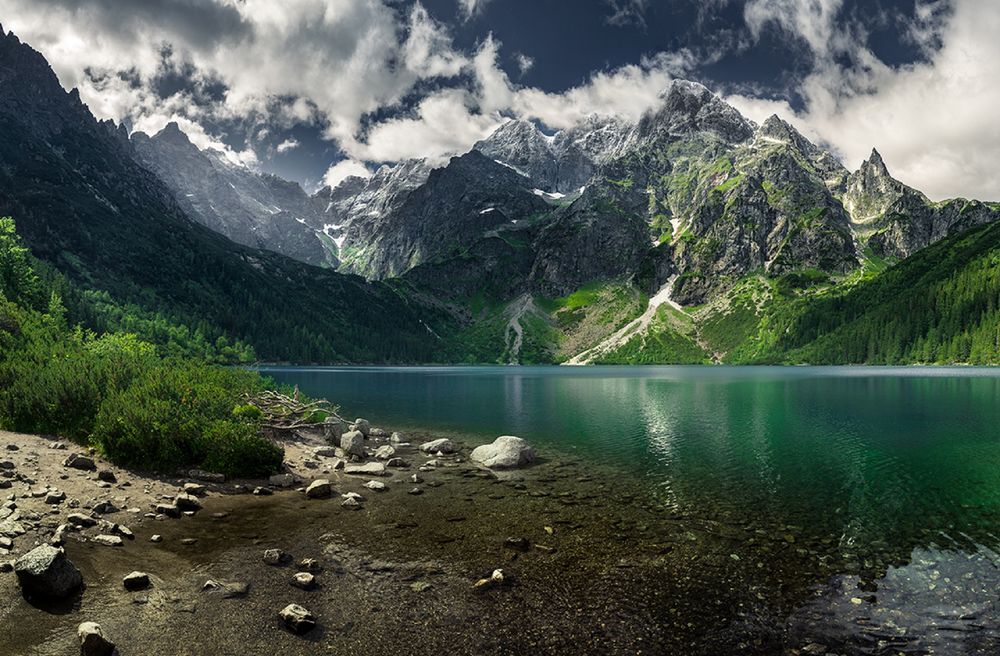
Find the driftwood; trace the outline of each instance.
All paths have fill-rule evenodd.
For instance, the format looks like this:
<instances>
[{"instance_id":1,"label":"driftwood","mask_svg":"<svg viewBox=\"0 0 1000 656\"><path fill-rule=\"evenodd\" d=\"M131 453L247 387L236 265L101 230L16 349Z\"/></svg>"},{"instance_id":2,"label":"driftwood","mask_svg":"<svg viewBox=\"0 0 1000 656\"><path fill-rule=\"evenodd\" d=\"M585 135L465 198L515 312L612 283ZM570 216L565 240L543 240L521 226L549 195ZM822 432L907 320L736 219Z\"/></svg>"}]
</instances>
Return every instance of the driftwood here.
<instances>
[{"instance_id":1,"label":"driftwood","mask_svg":"<svg viewBox=\"0 0 1000 656\"><path fill-rule=\"evenodd\" d=\"M252 395L246 395L245 399L247 403L259 409L263 415L262 427L275 433L283 433L312 428L321 428L325 421L316 421L317 415L324 415L342 421L346 421L338 415L339 407L331 405L325 398L305 403L299 400L299 394L297 386L292 397L271 390Z\"/></svg>"}]
</instances>

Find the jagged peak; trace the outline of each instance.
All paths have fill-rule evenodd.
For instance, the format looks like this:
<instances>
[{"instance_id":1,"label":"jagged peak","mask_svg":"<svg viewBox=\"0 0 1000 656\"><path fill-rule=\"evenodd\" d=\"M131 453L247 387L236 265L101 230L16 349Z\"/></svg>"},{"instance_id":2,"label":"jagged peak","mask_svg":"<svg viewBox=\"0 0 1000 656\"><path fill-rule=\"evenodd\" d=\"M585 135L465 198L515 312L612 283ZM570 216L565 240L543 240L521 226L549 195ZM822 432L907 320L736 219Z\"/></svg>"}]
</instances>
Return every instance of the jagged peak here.
<instances>
[{"instance_id":1,"label":"jagged peak","mask_svg":"<svg viewBox=\"0 0 1000 656\"><path fill-rule=\"evenodd\" d=\"M185 132L180 127L176 121L170 121L166 126L153 136L153 140L184 146L194 146Z\"/></svg>"},{"instance_id":2,"label":"jagged peak","mask_svg":"<svg viewBox=\"0 0 1000 656\"><path fill-rule=\"evenodd\" d=\"M873 148L869 158L862 164L860 172L891 177L883 158L877 148Z\"/></svg>"},{"instance_id":3,"label":"jagged peak","mask_svg":"<svg viewBox=\"0 0 1000 656\"><path fill-rule=\"evenodd\" d=\"M708 87L700 83L693 81L681 79L674 79L660 94L660 98L667 100L673 97L692 97L704 102L711 100L715 95Z\"/></svg>"}]
</instances>

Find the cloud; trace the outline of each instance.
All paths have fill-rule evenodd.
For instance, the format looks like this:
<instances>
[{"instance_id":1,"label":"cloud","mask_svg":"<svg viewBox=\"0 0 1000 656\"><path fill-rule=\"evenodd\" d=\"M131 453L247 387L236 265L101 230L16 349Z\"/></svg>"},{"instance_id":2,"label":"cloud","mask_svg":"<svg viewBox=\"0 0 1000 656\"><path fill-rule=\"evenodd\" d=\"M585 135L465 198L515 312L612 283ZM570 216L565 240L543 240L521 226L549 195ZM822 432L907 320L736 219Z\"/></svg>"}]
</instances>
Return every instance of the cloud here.
<instances>
[{"instance_id":1,"label":"cloud","mask_svg":"<svg viewBox=\"0 0 1000 656\"><path fill-rule=\"evenodd\" d=\"M294 150L300 146L300 142L293 138L289 138L279 144L276 148L276 153L282 154Z\"/></svg>"},{"instance_id":2,"label":"cloud","mask_svg":"<svg viewBox=\"0 0 1000 656\"><path fill-rule=\"evenodd\" d=\"M646 26L645 13L648 8L649 0L604 0L610 9L610 13L605 19L608 24L619 27L634 26L645 28Z\"/></svg>"},{"instance_id":3,"label":"cloud","mask_svg":"<svg viewBox=\"0 0 1000 656\"><path fill-rule=\"evenodd\" d=\"M353 176L368 178L372 175L371 170L362 163L354 160L346 159L335 164L329 168L324 176L322 184L326 186L335 187L346 178Z\"/></svg>"},{"instance_id":4,"label":"cloud","mask_svg":"<svg viewBox=\"0 0 1000 656\"><path fill-rule=\"evenodd\" d=\"M927 60L894 68L880 61L866 45L866 36L859 26L833 20L840 5L839 0L757 0L748 5L745 15L751 28L759 30L769 22L802 39L815 59L811 73L799 85L805 108L797 113L786 103L746 97L730 98L739 109L752 113L773 110L791 120L810 137L833 147L850 169L858 166L874 146L878 148L895 176L936 199L961 196L993 200L1000 198L1000 123L996 119L996 107L1000 106L1000 85L996 84L995 62L1000 60L1000 15L994 0L955 0L948 5L936 2L918 2L916 16L909 24L908 32L926 54Z\"/></svg>"},{"instance_id":5,"label":"cloud","mask_svg":"<svg viewBox=\"0 0 1000 656\"><path fill-rule=\"evenodd\" d=\"M514 57L519 70L520 75L522 76L529 72L534 67L535 59L522 53L517 53Z\"/></svg>"},{"instance_id":6,"label":"cloud","mask_svg":"<svg viewBox=\"0 0 1000 656\"><path fill-rule=\"evenodd\" d=\"M457 0L460 11L466 21L470 19L482 10L491 0Z\"/></svg>"}]
</instances>

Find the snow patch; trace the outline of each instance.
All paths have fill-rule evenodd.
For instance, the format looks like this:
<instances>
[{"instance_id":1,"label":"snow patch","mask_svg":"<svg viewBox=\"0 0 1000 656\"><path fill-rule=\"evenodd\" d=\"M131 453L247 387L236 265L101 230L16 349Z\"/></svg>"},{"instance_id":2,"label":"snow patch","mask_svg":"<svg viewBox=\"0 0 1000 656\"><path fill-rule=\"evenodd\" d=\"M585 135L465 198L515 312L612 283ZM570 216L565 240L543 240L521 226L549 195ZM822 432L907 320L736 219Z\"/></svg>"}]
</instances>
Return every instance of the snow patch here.
<instances>
[{"instance_id":1,"label":"snow patch","mask_svg":"<svg viewBox=\"0 0 1000 656\"><path fill-rule=\"evenodd\" d=\"M492 212L496 211L496 207L491 207L483 210L478 213L482 215Z\"/></svg>"},{"instance_id":2,"label":"snow patch","mask_svg":"<svg viewBox=\"0 0 1000 656\"><path fill-rule=\"evenodd\" d=\"M565 194L557 192L547 192L543 190L535 188L531 192L540 197L550 199L560 199L565 197Z\"/></svg>"},{"instance_id":3,"label":"snow patch","mask_svg":"<svg viewBox=\"0 0 1000 656\"><path fill-rule=\"evenodd\" d=\"M500 160L494 160L496 163L501 165L512 170L523 177L530 178L528 174L520 170L515 167Z\"/></svg>"}]
</instances>

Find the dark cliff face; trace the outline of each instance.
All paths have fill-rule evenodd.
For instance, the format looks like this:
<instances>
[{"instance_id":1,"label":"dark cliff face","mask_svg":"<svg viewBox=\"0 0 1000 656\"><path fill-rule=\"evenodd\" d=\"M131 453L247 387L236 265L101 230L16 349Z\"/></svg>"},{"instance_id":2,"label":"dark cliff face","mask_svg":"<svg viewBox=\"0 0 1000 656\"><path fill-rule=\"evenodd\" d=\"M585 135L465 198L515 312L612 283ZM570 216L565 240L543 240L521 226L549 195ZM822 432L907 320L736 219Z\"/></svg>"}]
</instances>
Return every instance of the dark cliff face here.
<instances>
[{"instance_id":1,"label":"dark cliff face","mask_svg":"<svg viewBox=\"0 0 1000 656\"><path fill-rule=\"evenodd\" d=\"M324 239L322 234L324 226L322 207L305 193L299 185L270 175L262 175L227 160L220 152L199 150L178 127L176 123L171 123L152 138L142 133L133 134L132 141L137 159L166 183L187 216L239 243L280 253L301 261L320 266L337 266L336 249L331 239Z\"/></svg>"},{"instance_id":2,"label":"dark cliff face","mask_svg":"<svg viewBox=\"0 0 1000 656\"><path fill-rule=\"evenodd\" d=\"M47 261L84 288L108 293L116 302L134 304L151 313L164 313L189 325L208 324L231 336L253 344L261 358L342 361L430 360L435 349L422 322L436 326L437 315L418 304L401 300L392 289L290 260L279 255L241 246L186 217L165 183L135 160L131 144L116 126L96 121L75 93L65 93L43 58L11 35L0 36L0 215L13 215L19 232L35 256ZM389 325L386 315L398 319Z\"/></svg>"}]
</instances>

